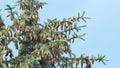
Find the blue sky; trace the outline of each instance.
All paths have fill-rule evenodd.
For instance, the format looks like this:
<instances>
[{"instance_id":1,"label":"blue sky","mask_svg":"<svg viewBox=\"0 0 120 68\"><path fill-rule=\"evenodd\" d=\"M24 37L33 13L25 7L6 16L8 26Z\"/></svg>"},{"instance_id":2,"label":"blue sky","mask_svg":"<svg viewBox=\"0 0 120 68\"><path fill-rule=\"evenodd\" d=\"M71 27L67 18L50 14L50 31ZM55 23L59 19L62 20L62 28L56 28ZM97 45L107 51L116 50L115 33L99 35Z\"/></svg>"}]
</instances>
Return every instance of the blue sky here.
<instances>
[{"instance_id":1,"label":"blue sky","mask_svg":"<svg viewBox=\"0 0 120 68\"><path fill-rule=\"evenodd\" d=\"M47 18L53 19L54 18L63 19L64 17L68 18L68 17L77 15L78 12L83 13L81 12L86 11L86 16L88 16L92 18L93 19L87 20L87 23L84 23L88 26L82 30L82 32L87 33L85 37L86 41L76 40L76 41L72 46L73 51L79 56L81 53L85 53L87 55L93 55L97 56L97 54L102 54L107 56L105 57L111 61L107 62L107 65L105 66L101 63L95 63L93 66L93 68L118 68L119 62L120 58L119 60L120 55L117 53L120 51L119 47L120 49L120 35L120 15L120 3L119 5L120 1L118 0L73 0L40 0L43 1L48 2L48 5L45 5L41 11L40 9L40 13L41 21L39 22L43 22L46 21ZM0 8L4 9L6 4L11 4L11 5L15 4L16 0L0 0ZM0 14L2 14L4 20L9 26L11 23L8 18L6 21L6 16L5 18L7 12L3 10L5 12L0 12Z\"/></svg>"}]
</instances>

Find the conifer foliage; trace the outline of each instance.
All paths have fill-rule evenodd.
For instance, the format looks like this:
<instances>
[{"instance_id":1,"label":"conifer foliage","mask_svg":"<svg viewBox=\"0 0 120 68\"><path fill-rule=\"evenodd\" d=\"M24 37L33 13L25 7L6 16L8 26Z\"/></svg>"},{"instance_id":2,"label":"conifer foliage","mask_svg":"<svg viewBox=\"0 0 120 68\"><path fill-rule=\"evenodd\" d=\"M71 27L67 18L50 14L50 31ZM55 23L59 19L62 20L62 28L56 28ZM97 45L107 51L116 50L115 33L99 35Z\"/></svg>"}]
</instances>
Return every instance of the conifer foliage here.
<instances>
[{"instance_id":1,"label":"conifer foliage","mask_svg":"<svg viewBox=\"0 0 120 68\"><path fill-rule=\"evenodd\" d=\"M98 55L98 57L92 56L93 57L87 56L86 57L83 53L80 57L76 57L72 52L70 43L74 43L74 40L78 38L84 40L83 37L85 34L86 33L81 34L75 33L78 32L86 25L79 26L78 24L82 19L85 23L87 18L88 20L89 18L85 16L85 12L81 13L83 14L81 16L78 12L78 16L74 17L71 17L67 19L65 17L63 20L59 20L56 18L51 20L49 18L45 24L39 23L40 19L39 13L39 9L43 9L43 5L48 4L45 2L39 2L39 0L18 0L15 6L11 7L10 5L6 5L6 6L5 10L9 12L9 13L6 18L10 18L13 23L12 25L8 26L6 26L2 18L2 16L0 16L0 68L58 68L56 67L65 68L92 68L92 63L93 65L95 61L103 62L105 64L104 60L105 61L107 61L103 55ZM18 56L14 57L14 55L13 50L8 47L8 46L10 42L14 43L15 48L18 50ZM13 10L14 9L19 6L19 9L23 12L19 13ZM69 54L69 57L66 57L62 54ZM9 60L7 57L8 55L10 58Z\"/></svg>"}]
</instances>

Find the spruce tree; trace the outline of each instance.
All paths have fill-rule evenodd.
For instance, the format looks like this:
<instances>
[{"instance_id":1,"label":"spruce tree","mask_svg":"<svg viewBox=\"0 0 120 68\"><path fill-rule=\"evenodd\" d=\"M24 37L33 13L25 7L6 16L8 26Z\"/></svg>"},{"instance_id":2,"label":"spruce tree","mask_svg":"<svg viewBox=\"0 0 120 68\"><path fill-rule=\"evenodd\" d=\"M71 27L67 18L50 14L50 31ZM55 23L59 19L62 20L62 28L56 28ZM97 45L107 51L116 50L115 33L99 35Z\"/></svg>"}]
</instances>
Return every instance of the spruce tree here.
<instances>
[{"instance_id":1,"label":"spruce tree","mask_svg":"<svg viewBox=\"0 0 120 68\"><path fill-rule=\"evenodd\" d=\"M6 18L10 18L13 23L12 25L6 26L2 18L2 16L0 16L0 68L58 68L56 67L65 68L92 68L92 63L93 65L95 61L103 62L105 64L104 60L105 61L107 61L103 55L98 55L98 57L92 56L93 57L87 56L86 57L83 53L80 57L78 57L72 52L70 43L71 44L72 42L73 44L75 39L79 39L84 40L83 37L85 34L86 33L80 34L76 33L79 32L80 32L81 29L87 25L78 25L78 24L82 19L85 23L87 18L88 19L90 18L85 16L85 12L83 12L81 16L79 13L76 17L71 17L67 19L68 18L63 18L63 20L59 20L56 18L52 19L47 19L46 23L39 23L40 19L39 13L39 9L42 9L45 4L48 4L45 2L39 2L39 0L18 0L16 4L12 8L10 5L6 5L6 6L5 10L9 12L9 13ZM8 47L9 43L13 42L16 49L17 51L18 49L18 56L14 57L13 58L14 55L13 50ZM19 13L13 10L14 9L19 6L20 11ZM62 54L69 54L69 57L64 57L66 56ZM6 57L9 56L9 59Z\"/></svg>"}]
</instances>

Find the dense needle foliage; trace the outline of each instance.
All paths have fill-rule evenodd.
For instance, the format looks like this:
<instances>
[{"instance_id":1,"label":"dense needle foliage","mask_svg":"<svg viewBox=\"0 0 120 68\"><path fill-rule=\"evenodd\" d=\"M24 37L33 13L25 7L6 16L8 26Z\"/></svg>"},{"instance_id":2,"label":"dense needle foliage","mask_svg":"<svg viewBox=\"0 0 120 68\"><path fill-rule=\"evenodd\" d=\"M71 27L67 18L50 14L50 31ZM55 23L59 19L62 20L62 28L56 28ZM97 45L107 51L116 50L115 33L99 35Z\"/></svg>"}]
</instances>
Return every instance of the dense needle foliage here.
<instances>
[{"instance_id":1,"label":"dense needle foliage","mask_svg":"<svg viewBox=\"0 0 120 68\"><path fill-rule=\"evenodd\" d=\"M89 18L85 16L85 12L84 12L80 15L78 12L78 16L74 17L71 17L67 19L65 18L62 20L58 20L57 18L50 20L52 19L48 19L44 24L38 22L40 21L39 10L40 9L44 6L42 5L48 4L45 2L39 2L39 0L18 0L15 6L11 7L10 5L6 5L6 6L5 10L9 12L9 13L10 14L6 15L8 19L9 17L13 23L12 25L8 26L6 26L4 21L3 20L1 15L0 18L0 68L55 68L59 67L64 68L92 68L92 63L93 65L95 61L103 62L105 65L104 61L106 61L105 56L101 55L98 55L98 57L93 57L95 56L89 57L91 56L86 56L83 54L79 57L75 57L77 56L73 53L72 52L70 46L71 46L70 43L74 43L74 40L78 38L84 40L83 37L85 34L86 33L81 34L75 33L78 32L83 28L87 25L83 25L81 26L78 24L82 19L85 23L87 18L88 20ZM15 48L18 50L18 56L14 57L13 58L14 55L13 50L8 47L8 46L10 42L14 43ZM14 9L19 6L19 9L23 12L19 13L13 10ZM69 54L69 57L66 57L62 54ZM8 60L7 56L11 57Z\"/></svg>"}]
</instances>

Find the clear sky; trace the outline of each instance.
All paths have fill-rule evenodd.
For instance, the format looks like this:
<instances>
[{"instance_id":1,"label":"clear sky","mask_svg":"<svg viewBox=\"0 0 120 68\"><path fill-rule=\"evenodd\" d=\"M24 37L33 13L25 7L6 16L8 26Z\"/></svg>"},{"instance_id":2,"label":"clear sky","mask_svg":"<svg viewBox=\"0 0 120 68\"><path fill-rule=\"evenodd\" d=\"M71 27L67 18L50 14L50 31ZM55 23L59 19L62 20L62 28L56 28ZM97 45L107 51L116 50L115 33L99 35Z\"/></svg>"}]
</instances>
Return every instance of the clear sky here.
<instances>
[{"instance_id":1,"label":"clear sky","mask_svg":"<svg viewBox=\"0 0 120 68\"><path fill-rule=\"evenodd\" d=\"M118 68L118 67L120 63L120 54L118 53L120 50L120 30L120 0L39 0L42 1L48 2L48 5L44 6L42 10L40 10L40 14L41 20L40 22L42 22L46 21L47 18L53 19L54 18L63 19L64 17L68 18L68 17L77 15L78 12L83 13L81 12L86 11L86 16L88 16L92 18L93 19L88 20L86 24L88 26L82 30L82 32L87 33L85 37L86 41L76 40L76 41L72 46L73 51L79 56L81 53L85 53L87 55L93 55L97 56L97 54L102 54L107 56L105 57L111 61L107 62L107 65L105 66L101 63L95 63L93 66L93 68ZM14 5L16 1L17 0L0 0L0 8L3 9L5 8L5 4L9 4ZM4 20L9 26L11 23L8 18L6 21L6 16L5 18L7 12L3 10L3 12L0 12L0 14L2 14Z\"/></svg>"}]
</instances>

